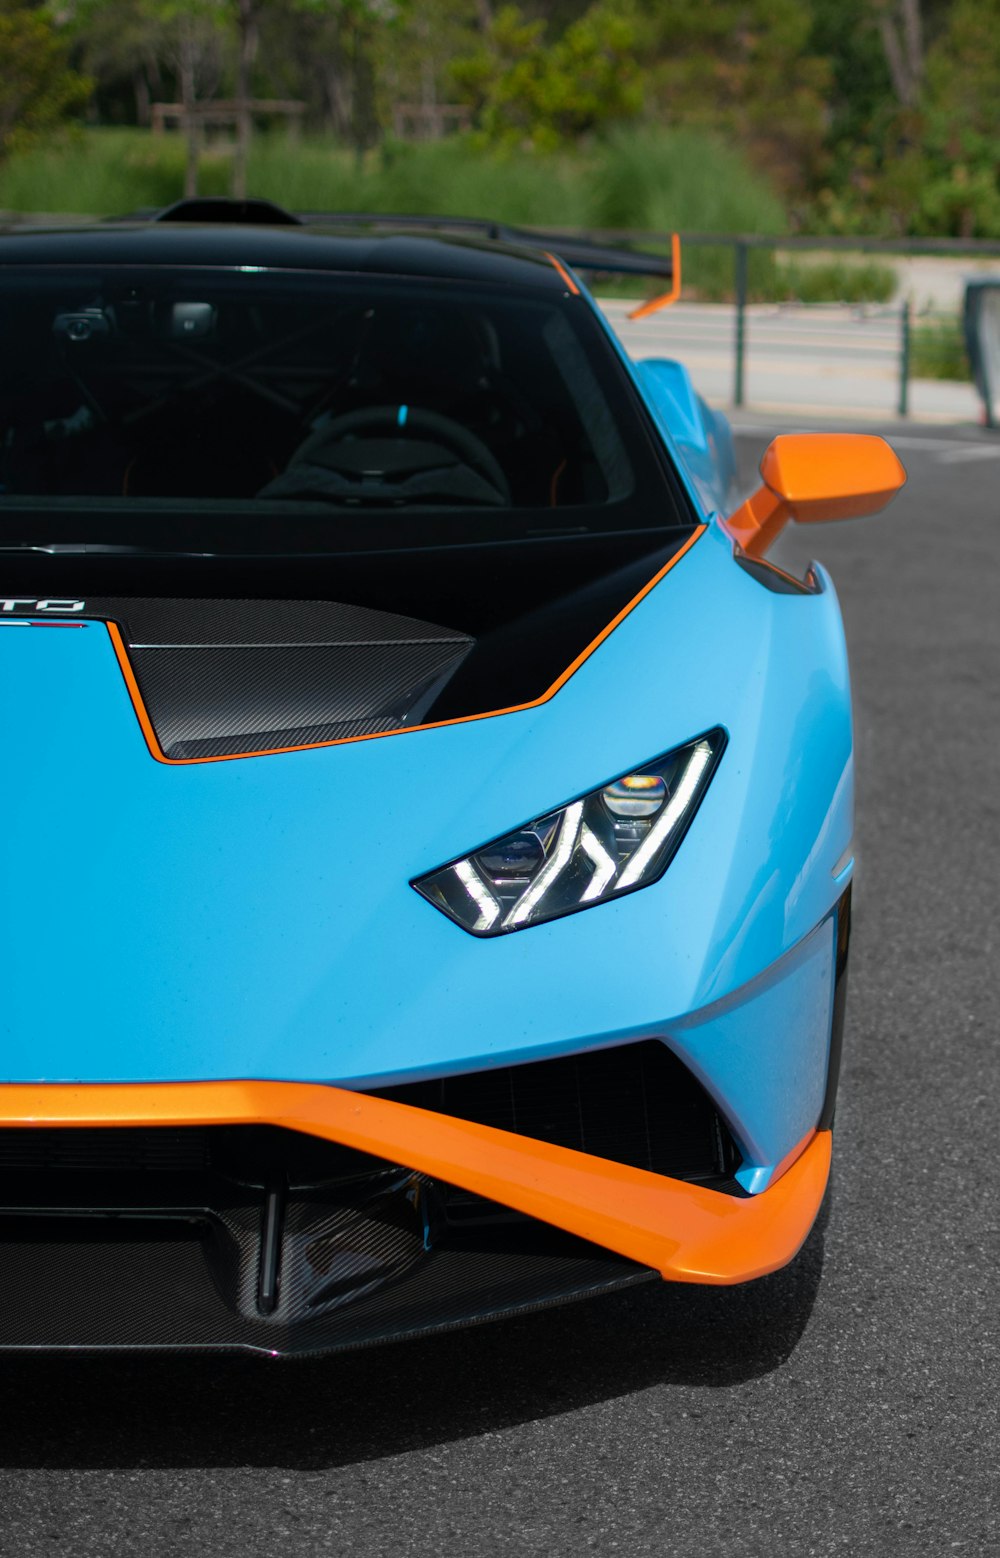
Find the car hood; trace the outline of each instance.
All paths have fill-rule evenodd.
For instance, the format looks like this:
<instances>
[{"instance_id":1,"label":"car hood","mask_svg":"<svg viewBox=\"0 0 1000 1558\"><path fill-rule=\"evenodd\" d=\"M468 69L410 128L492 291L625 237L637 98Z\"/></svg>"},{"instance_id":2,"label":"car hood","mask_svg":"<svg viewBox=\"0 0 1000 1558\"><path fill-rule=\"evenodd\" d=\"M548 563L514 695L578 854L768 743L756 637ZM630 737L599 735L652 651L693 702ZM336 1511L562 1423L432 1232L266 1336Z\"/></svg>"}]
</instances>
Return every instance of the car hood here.
<instances>
[{"instance_id":1,"label":"car hood","mask_svg":"<svg viewBox=\"0 0 1000 1558\"><path fill-rule=\"evenodd\" d=\"M518 712L310 749L212 761L160 762L146 743L108 624L3 622L0 628L0 779L6 834L0 946L3 963L0 1068L4 1080L153 1081L252 1076L371 1083L557 1052L571 1044L650 1028L737 983L745 969L793 944L829 907L807 899L815 875L800 868L820 832L833 850L849 821L827 826L850 755L850 731L836 719L812 783L792 789L802 764L791 736L804 697L827 697L833 711L843 689L804 686L780 618L763 614L735 663L726 642L734 618L777 602L731 563L723 539L710 536L651 592L548 702ZM411 889L412 878L719 723L730 730L730 746L684 844L663 883L611 905L487 942L466 935ZM757 786L781 808L787 860L776 882L759 880L759 849L748 855L750 789ZM632 977L637 960L656 971L656 1007ZM768 697L771 663L788 662Z\"/></svg>"}]
</instances>

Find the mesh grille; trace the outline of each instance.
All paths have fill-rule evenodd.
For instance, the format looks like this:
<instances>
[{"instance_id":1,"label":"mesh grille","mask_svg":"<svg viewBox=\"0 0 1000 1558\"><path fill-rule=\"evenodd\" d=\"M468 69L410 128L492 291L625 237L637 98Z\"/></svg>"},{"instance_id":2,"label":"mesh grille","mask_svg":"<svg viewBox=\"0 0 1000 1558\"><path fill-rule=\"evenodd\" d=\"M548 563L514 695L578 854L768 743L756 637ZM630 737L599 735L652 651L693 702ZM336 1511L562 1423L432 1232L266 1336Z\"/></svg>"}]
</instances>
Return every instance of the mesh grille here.
<instances>
[{"instance_id":1,"label":"mesh grille","mask_svg":"<svg viewBox=\"0 0 1000 1558\"><path fill-rule=\"evenodd\" d=\"M726 1127L706 1093L678 1059L657 1040L378 1090L375 1095L685 1180L728 1181L740 1157ZM27 1128L0 1130L0 1173L58 1171L108 1173L157 1172L196 1173L209 1169L241 1182L260 1184L278 1172L292 1184L320 1183L371 1170L378 1160L295 1132L248 1126L223 1128Z\"/></svg>"},{"instance_id":2,"label":"mesh grille","mask_svg":"<svg viewBox=\"0 0 1000 1558\"><path fill-rule=\"evenodd\" d=\"M0 1131L0 1172L34 1172L63 1171L105 1173L123 1171L199 1172L208 1166L208 1138L206 1132L197 1128L46 1128L27 1127Z\"/></svg>"},{"instance_id":3,"label":"mesh grille","mask_svg":"<svg viewBox=\"0 0 1000 1558\"><path fill-rule=\"evenodd\" d=\"M599 1051L380 1090L381 1096L688 1181L728 1178L740 1161L730 1136L708 1096L679 1060L663 1044L654 1040Z\"/></svg>"}]
</instances>

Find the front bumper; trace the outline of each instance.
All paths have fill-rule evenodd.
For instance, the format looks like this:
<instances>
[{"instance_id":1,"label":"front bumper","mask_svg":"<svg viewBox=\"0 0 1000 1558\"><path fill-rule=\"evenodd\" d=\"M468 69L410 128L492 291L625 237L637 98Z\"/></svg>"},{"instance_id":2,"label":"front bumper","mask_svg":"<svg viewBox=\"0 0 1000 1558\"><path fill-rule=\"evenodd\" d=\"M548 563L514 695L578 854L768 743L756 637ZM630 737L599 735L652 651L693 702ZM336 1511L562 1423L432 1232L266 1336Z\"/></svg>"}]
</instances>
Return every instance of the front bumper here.
<instances>
[{"instance_id":1,"label":"front bumper","mask_svg":"<svg viewBox=\"0 0 1000 1558\"><path fill-rule=\"evenodd\" d=\"M134 1194L108 1196L80 1186L55 1198L29 1193L0 1213L5 1250L0 1347L242 1348L271 1353L326 1351L487 1318L642 1280L657 1273L669 1280L716 1284L740 1283L776 1270L794 1257L817 1216L829 1174L831 1138L827 1130L810 1133L759 1196L735 1194L393 1100L317 1084L259 1081L178 1083L0 1086L0 1130L70 1133L133 1133L189 1145L207 1131L264 1133L253 1170L232 1170L224 1197L208 1209L198 1176L173 1179L169 1195L151 1199L149 1163L134 1178ZM328 1142L344 1153L336 1198L288 1199L286 1164L269 1181L266 1142Z\"/></svg>"}]
</instances>

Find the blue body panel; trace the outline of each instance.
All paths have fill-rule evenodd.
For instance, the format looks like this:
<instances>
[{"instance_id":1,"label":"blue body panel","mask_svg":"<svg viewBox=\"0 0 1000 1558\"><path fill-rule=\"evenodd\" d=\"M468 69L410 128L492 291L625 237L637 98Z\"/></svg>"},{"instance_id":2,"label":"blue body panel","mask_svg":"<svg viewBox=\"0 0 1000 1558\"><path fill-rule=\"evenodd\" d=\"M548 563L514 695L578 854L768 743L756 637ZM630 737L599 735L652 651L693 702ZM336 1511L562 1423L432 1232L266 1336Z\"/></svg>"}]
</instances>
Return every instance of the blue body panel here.
<instances>
[{"instance_id":1,"label":"blue body panel","mask_svg":"<svg viewBox=\"0 0 1000 1558\"><path fill-rule=\"evenodd\" d=\"M775 595L734 564L729 538L714 524L548 703L513 714L303 752L176 766L156 762L147 748L104 625L54 629L0 624L0 804L17 825L7 833L0 930L5 970L0 1042L0 1081L144 1081L250 1077L333 1081L361 1087L563 1053L651 1035L670 1044L715 1095L745 1155L745 1184L753 1191L817 1119L826 1080L834 949L832 911L847 881L841 865L852 835L852 743L848 675L839 609L828 580L819 594ZM484 941L467 935L412 890L409 880L718 724L730 742L688 834L663 880L646 890L513 935Z\"/></svg>"},{"instance_id":2,"label":"blue body panel","mask_svg":"<svg viewBox=\"0 0 1000 1558\"><path fill-rule=\"evenodd\" d=\"M682 363L669 359L642 359L634 364L635 376L662 435L671 442L678 458L706 513L728 511L734 496L736 469L732 434L727 419L720 413L714 413L696 392L687 369Z\"/></svg>"}]
</instances>

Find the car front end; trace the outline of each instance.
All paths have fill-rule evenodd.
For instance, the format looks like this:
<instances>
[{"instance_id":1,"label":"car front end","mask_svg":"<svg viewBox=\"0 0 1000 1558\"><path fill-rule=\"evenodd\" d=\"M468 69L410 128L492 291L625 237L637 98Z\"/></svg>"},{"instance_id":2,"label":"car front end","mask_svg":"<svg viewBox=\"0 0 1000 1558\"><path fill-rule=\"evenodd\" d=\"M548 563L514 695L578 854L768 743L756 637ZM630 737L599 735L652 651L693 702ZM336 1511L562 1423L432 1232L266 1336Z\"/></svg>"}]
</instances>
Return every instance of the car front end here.
<instances>
[{"instance_id":1,"label":"car front end","mask_svg":"<svg viewBox=\"0 0 1000 1558\"><path fill-rule=\"evenodd\" d=\"M468 372L484 409L465 439L430 375L413 425L386 346L410 319L389 296L385 339L369 324L383 276L366 283L368 315L332 311L343 368L304 359L266 375L245 344L223 350L226 317L249 331L243 276L179 275L166 302L146 296L129 248L124 290L54 279L39 316L55 339L59 370L31 393L52 398L42 435L79 485L114 482L113 493L38 492L37 409L8 435L0 637L5 853L0 1189L6 1294L0 1348L242 1349L265 1353L318 1352L462 1324L654 1278L721 1284L751 1280L790 1261L814 1224L827 1184L849 937L853 780L849 679L839 609L828 577L779 583L718 518L698 511L596 324L575 343L561 319L541 325L582 405L578 434L558 407L534 425L504 332L516 314L542 305L494 275L446 369ZM177 487L183 430L168 383L181 369L200 392L211 375L255 401L313 404L307 443L272 427L246 496L212 498ZM221 465L247 445L230 406L211 402ZM538 467L538 498L507 490L511 442ZM103 310L94 356L66 331L85 306ZM590 304L547 278L546 309ZM441 296L407 278L432 327ZM277 278L282 308L299 306L302 287ZM149 415L161 431L135 444L130 429ZM194 319L194 357L175 331Z\"/></svg>"}]
</instances>

